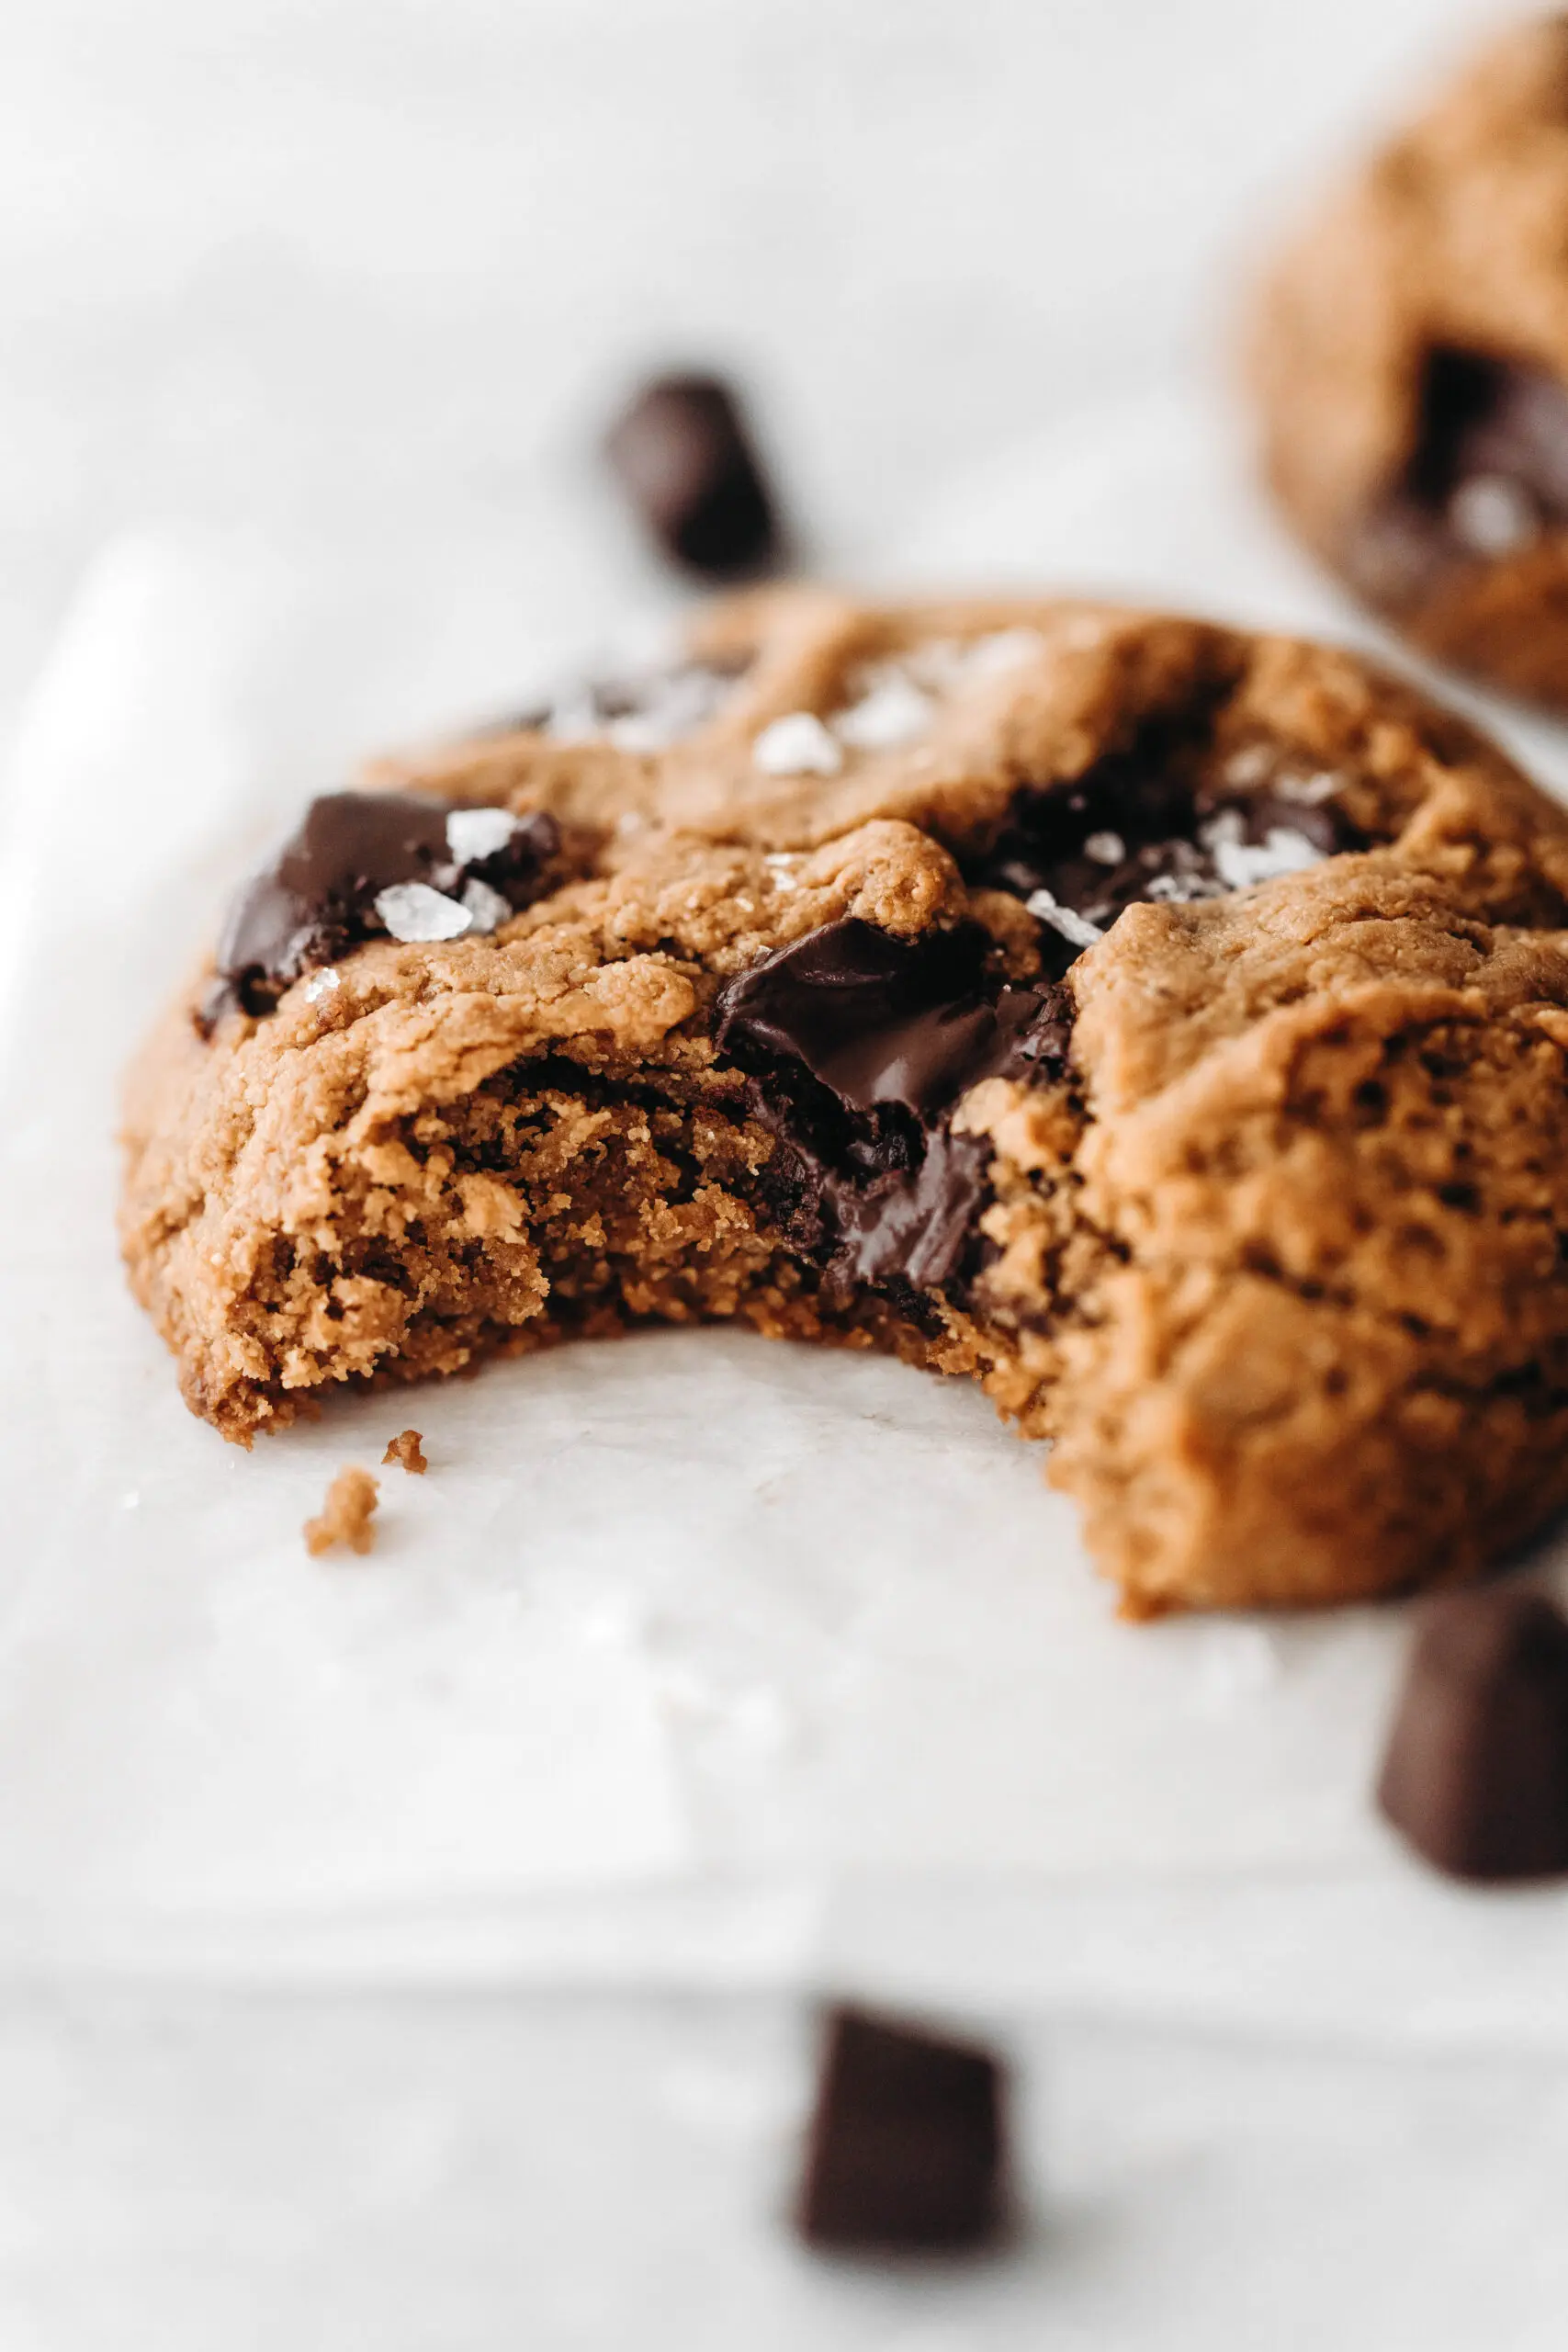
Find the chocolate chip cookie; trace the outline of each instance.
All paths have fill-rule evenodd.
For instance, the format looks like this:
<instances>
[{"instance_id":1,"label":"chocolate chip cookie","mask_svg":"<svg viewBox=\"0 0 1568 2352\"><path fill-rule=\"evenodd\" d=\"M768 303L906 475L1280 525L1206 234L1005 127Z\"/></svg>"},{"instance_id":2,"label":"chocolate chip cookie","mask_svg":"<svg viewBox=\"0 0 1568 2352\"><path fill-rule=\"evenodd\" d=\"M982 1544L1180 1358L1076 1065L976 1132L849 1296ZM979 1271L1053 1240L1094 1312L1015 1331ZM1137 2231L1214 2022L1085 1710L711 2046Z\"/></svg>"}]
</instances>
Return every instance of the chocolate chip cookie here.
<instances>
[{"instance_id":1,"label":"chocolate chip cookie","mask_svg":"<svg viewBox=\"0 0 1568 2352\"><path fill-rule=\"evenodd\" d=\"M320 801L235 902L216 956L149 1043L130 1086L123 1238L133 1283L175 1353L190 1406L243 1443L336 1388L455 1371L487 1354L642 1322L738 1318L770 1335L877 1347L981 1383L1081 1504L1090 1546L1133 1610L1366 1596L1472 1572L1568 1498L1568 820L1464 723L1338 650L1078 603L870 607L812 591L770 591L716 606L670 661L590 684L450 750L378 765L362 790Z\"/></svg>"},{"instance_id":2,"label":"chocolate chip cookie","mask_svg":"<svg viewBox=\"0 0 1568 2352\"><path fill-rule=\"evenodd\" d=\"M1512 29L1474 63L1413 125L1340 188L1275 268L1255 318L1250 348L1269 474L1281 504L1303 537L1359 595L1427 651L1529 698L1568 708L1568 17L1555 17Z\"/></svg>"}]
</instances>

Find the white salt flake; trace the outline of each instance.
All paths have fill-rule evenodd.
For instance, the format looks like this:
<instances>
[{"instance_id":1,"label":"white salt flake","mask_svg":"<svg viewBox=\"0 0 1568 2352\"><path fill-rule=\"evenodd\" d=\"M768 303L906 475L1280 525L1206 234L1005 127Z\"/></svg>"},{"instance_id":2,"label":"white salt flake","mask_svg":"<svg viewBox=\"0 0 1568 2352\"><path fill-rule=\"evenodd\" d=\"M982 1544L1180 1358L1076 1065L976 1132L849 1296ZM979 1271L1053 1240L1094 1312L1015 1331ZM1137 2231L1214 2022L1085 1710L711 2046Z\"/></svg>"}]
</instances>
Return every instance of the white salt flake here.
<instances>
[{"instance_id":1,"label":"white salt flake","mask_svg":"<svg viewBox=\"0 0 1568 2352\"><path fill-rule=\"evenodd\" d=\"M606 730L610 741L616 749L634 753L653 753L671 747L713 718L728 698L736 684L735 678L699 664L645 680L639 688L640 707L611 720Z\"/></svg>"},{"instance_id":2,"label":"white salt flake","mask_svg":"<svg viewBox=\"0 0 1568 2352\"><path fill-rule=\"evenodd\" d=\"M1212 856L1220 879L1228 888L1237 890L1317 865L1324 854L1307 836L1292 827L1270 826L1262 843L1248 843L1242 836L1242 821L1236 811L1226 811L1204 828L1201 839Z\"/></svg>"},{"instance_id":3,"label":"white salt flake","mask_svg":"<svg viewBox=\"0 0 1568 2352\"><path fill-rule=\"evenodd\" d=\"M341 986L341 977L335 967L330 967L314 974L307 982L304 993L308 1002L319 1002L324 997L337 990Z\"/></svg>"},{"instance_id":4,"label":"white salt flake","mask_svg":"<svg viewBox=\"0 0 1568 2352\"><path fill-rule=\"evenodd\" d=\"M580 687L573 689L558 697L550 709L543 730L551 741L569 745L595 741L603 732L603 722L591 690Z\"/></svg>"},{"instance_id":5,"label":"white salt flake","mask_svg":"<svg viewBox=\"0 0 1568 2352\"><path fill-rule=\"evenodd\" d=\"M1104 935L1101 928L1070 909L1060 906L1051 892L1043 887L1032 893L1025 902L1027 910L1039 921L1055 930L1070 944L1079 947L1089 947Z\"/></svg>"},{"instance_id":6,"label":"white salt flake","mask_svg":"<svg viewBox=\"0 0 1568 2352\"><path fill-rule=\"evenodd\" d=\"M852 748L868 751L894 749L916 740L929 729L933 709L929 696L904 673L895 669L873 682L862 697L835 715L831 723L834 735Z\"/></svg>"},{"instance_id":7,"label":"white salt flake","mask_svg":"<svg viewBox=\"0 0 1568 2352\"><path fill-rule=\"evenodd\" d=\"M1113 867L1125 860L1127 853L1122 837L1112 831L1100 831L1088 835L1083 843L1085 854L1093 861Z\"/></svg>"},{"instance_id":8,"label":"white salt flake","mask_svg":"<svg viewBox=\"0 0 1568 2352\"><path fill-rule=\"evenodd\" d=\"M391 936L406 944L429 943L458 937L472 928L472 916L466 906L423 882L392 884L378 893L375 900L376 911Z\"/></svg>"},{"instance_id":9,"label":"white salt flake","mask_svg":"<svg viewBox=\"0 0 1568 2352\"><path fill-rule=\"evenodd\" d=\"M510 919L513 910L509 900L491 886L477 877L468 880L464 887L461 904L469 915L472 933L487 936Z\"/></svg>"},{"instance_id":10,"label":"white salt flake","mask_svg":"<svg viewBox=\"0 0 1568 2352\"><path fill-rule=\"evenodd\" d=\"M1145 887L1145 895L1150 901L1168 903L1188 903L1225 895L1227 886L1199 872L1179 870L1152 876Z\"/></svg>"},{"instance_id":11,"label":"white salt flake","mask_svg":"<svg viewBox=\"0 0 1568 2352\"><path fill-rule=\"evenodd\" d=\"M990 679L1039 659L1046 651L1046 640L1039 630L1025 627L1016 627L988 634L972 642L965 650L964 670L971 679Z\"/></svg>"},{"instance_id":12,"label":"white salt flake","mask_svg":"<svg viewBox=\"0 0 1568 2352\"><path fill-rule=\"evenodd\" d=\"M454 862L465 865L479 863L506 849L515 831L515 820L506 809L484 807L454 809L447 816L446 830L448 848Z\"/></svg>"},{"instance_id":13,"label":"white salt flake","mask_svg":"<svg viewBox=\"0 0 1568 2352\"><path fill-rule=\"evenodd\" d=\"M1484 556L1505 556L1529 543L1540 535L1540 524L1538 510L1528 491L1506 476L1481 473L1461 483L1450 497L1448 511L1450 523L1457 537L1472 552Z\"/></svg>"},{"instance_id":14,"label":"white salt flake","mask_svg":"<svg viewBox=\"0 0 1568 2352\"><path fill-rule=\"evenodd\" d=\"M754 740L752 747L753 764L765 775L779 776L805 775L832 775L842 766L842 752L831 733L818 715L804 710L785 714L762 729Z\"/></svg>"},{"instance_id":15,"label":"white salt flake","mask_svg":"<svg viewBox=\"0 0 1568 2352\"><path fill-rule=\"evenodd\" d=\"M787 894L799 887L796 869L802 862L802 854L797 853L776 853L764 855L762 862L777 891Z\"/></svg>"},{"instance_id":16,"label":"white salt flake","mask_svg":"<svg viewBox=\"0 0 1568 2352\"><path fill-rule=\"evenodd\" d=\"M1269 775L1274 764L1275 753L1264 744L1253 744L1245 747L1232 754L1224 763L1224 773L1226 781L1239 788L1260 785Z\"/></svg>"},{"instance_id":17,"label":"white salt flake","mask_svg":"<svg viewBox=\"0 0 1568 2352\"><path fill-rule=\"evenodd\" d=\"M1303 806L1317 806L1334 797L1340 789L1341 778L1333 772L1320 771L1305 776L1285 775L1277 779L1274 788L1280 798Z\"/></svg>"}]
</instances>

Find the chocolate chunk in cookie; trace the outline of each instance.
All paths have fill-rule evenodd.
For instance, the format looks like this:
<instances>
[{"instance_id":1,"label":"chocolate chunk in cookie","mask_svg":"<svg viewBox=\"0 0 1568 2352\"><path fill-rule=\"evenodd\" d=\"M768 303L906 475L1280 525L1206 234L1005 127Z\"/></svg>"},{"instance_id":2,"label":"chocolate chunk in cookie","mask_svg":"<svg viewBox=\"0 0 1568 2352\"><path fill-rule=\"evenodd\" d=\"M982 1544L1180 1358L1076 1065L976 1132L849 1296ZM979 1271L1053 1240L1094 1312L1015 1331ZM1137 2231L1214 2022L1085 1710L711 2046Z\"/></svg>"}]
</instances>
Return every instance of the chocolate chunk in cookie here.
<instances>
[{"instance_id":1,"label":"chocolate chunk in cookie","mask_svg":"<svg viewBox=\"0 0 1568 2352\"><path fill-rule=\"evenodd\" d=\"M1369 510L1359 532L1348 542L1347 560L1365 594L1385 605L1416 605L1441 587L1446 573L1517 557L1551 531L1568 528L1568 387L1540 368L1445 346L1430 352L1422 369L1416 442L1402 477L1385 501Z\"/></svg>"},{"instance_id":2,"label":"chocolate chunk in cookie","mask_svg":"<svg viewBox=\"0 0 1568 2352\"><path fill-rule=\"evenodd\" d=\"M1568 707L1568 259L1560 226L1568 209L1568 18L1555 17L1511 28L1338 194L1277 266L1254 322L1253 372L1262 411L1269 472L1282 503L1303 535L1358 591L1427 650L1529 696Z\"/></svg>"},{"instance_id":3,"label":"chocolate chunk in cookie","mask_svg":"<svg viewBox=\"0 0 1568 2352\"><path fill-rule=\"evenodd\" d=\"M654 538L680 565L705 577L721 578L754 571L778 560L782 549L776 512L737 395L719 378L704 375L671 375L648 384L609 432L604 445L612 465Z\"/></svg>"},{"instance_id":4,"label":"chocolate chunk in cookie","mask_svg":"<svg viewBox=\"0 0 1568 2352\"><path fill-rule=\"evenodd\" d=\"M1004 2219L1005 2079L1001 2064L987 2050L844 2007L827 2019L818 2094L797 2213L801 2235L819 2249L849 2253L876 2250L952 2254L976 2250L995 2237Z\"/></svg>"},{"instance_id":5,"label":"chocolate chunk in cookie","mask_svg":"<svg viewBox=\"0 0 1568 2352\"><path fill-rule=\"evenodd\" d=\"M451 807L422 794L343 792L313 801L300 827L237 896L219 939L216 981L204 996L200 1018L207 1029L232 1005L254 1015L269 1010L285 989L308 970L330 964L353 946L374 936L424 942L488 933L538 895L559 842L558 829L547 814L515 818L503 808Z\"/></svg>"},{"instance_id":6,"label":"chocolate chunk in cookie","mask_svg":"<svg viewBox=\"0 0 1568 2352\"><path fill-rule=\"evenodd\" d=\"M1450 1875L1486 1883L1568 1874L1568 1621L1546 1596L1516 1588L1450 1596L1430 1606L1417 1634L1379 1783L1378 1803L1388 1819L1426 1860Z\"/></svg>"},{"instance_id":7,"label":"chocolate chunk in cookie","mask_svg":"<svg viewBox=\"0 0 1568 2352\"><path fill-rule=\"evenodd\" d=\"M1059 1075L1066 1066L1073 1003L1063 989L1007 987L987 970L993 943L976 922L933 932L912 944L852 919L825 927L769 956L726 985L715 1001L715 1041L755 1077L754 1113L783 1145L773 1176L781 1214L798 1244L822 1263L834 1288L901 1280L918 1288L948 1282L971 1238L983 1193L987 1153L979 1139L953 1134L952 1113L962 1092L1002 1071Z\"/></svg>"},{"instance_id":8,"label":"chocolate chunk in cookie","mask_svg":"<svg viewBox=\"0 0 1568 2352\"><path fill-rule=\"evenodd\" d=\"M1157 728L1131 752L1108 754L1071 784L1019 794L997 839L964 865L971 882L1017 895L1055 941L1048 952L1052 968L1064 972L1079 952L1102 935L1128 906L1142 901L1179 903L1212 898L1312 866L1360 842L1344 811L1307 789L1290 798L1280 789L1228 796L1202 779L1189 744Z\"/></svg>"}]
</instances>

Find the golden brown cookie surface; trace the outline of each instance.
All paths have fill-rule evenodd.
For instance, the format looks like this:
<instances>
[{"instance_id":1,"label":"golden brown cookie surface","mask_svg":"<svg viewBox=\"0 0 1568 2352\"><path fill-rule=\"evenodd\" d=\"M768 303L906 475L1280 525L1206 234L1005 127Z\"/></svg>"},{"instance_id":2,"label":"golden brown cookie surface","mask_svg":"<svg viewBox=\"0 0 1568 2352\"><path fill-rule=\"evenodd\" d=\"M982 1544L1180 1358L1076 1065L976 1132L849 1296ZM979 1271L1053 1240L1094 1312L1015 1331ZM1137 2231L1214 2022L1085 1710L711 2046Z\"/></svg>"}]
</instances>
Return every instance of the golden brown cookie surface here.
<instances>
[{"instance_id":1,"label":"golden brown cookie surface","mask_svg":"<svg viewBox=\"0 0 1568 2352\"><path fill-rule=\"evenodd\" d=\"M715 608L674 665L427 762L378 770L375 793L315 813L238 901L214 975L172 1010L132 1078L123 1236L133 1282L175 1352L191 1406L243 1441L337 1386L453 1371L486 1354L638 1322L740 1317L766 1333L878 1346L980 1381L1025 1434L1055 1439L1051 1475L1083 1501L1092 1546L1134 1607L1337 1599L1468 1571L1568 1497L1568 820L1463 723L1336 650L1082 605L863 607L814 592L775 592Z\"/></svg>"}]
</instances>

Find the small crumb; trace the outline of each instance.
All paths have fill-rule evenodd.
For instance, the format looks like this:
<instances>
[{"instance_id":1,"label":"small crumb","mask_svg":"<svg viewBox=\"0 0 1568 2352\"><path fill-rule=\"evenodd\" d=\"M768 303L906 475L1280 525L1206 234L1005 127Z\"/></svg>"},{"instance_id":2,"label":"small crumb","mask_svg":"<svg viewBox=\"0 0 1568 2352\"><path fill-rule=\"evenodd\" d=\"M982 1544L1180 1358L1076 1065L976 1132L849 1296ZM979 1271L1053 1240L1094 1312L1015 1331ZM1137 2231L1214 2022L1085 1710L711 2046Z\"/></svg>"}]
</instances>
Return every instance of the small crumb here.
<instances>
[{"instance_id":1,"label":"small crumb","mask_svg":"<svg viewBox=\"0 0 1568 2352\"><path fill-rule=\"evenodd\" d=\"M398 1464L409 1474L423 1476L429 1466L422 1447L422 1433L411 1428L404 1430L390 1441L382 1458L383 1466Z\"/></svg>"},{"instance_id":2,"label":"small crumb","mask_svg":"<svg viewBox=\"0 0 1568 2352\"><path fill-rule=\"evenodd\" d=\"M357 1555L368 1554L375 1541L373 1518L378 1506L378 1488L377 1480L367 1471L350 1464L337 1474L328 1489L320 1517L305 1521L303 1532L307 1551L316 1557L342 1543Z\"/></svg>"}]
</instances>

